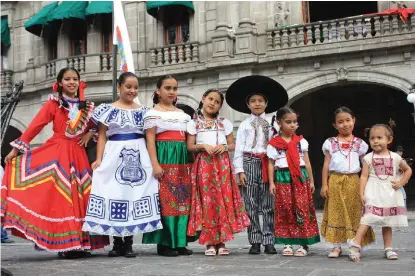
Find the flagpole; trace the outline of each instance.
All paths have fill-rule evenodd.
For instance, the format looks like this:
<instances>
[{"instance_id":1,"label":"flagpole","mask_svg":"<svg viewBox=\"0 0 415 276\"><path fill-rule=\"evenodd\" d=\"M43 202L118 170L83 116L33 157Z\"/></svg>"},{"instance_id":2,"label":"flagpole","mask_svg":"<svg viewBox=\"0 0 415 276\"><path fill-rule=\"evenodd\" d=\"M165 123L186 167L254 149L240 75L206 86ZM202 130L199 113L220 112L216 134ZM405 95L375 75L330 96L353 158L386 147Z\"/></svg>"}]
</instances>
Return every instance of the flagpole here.
<instances>
[{"instance_id":1,"label":"flagpole","mask_svg":"<svg viewBox=\"0 0 415 276\"><path fill-rule=\"evenodd\" d=\"M117 99L117 45L113 44L112 47L112 71L113 75L112 80L112 90L113 88L112 99L114 103ZM114 13L114 3L113 1L112 18L112 24L113 36L116 35L114 31L115 14Z\"/></svg>"}]
</instances>

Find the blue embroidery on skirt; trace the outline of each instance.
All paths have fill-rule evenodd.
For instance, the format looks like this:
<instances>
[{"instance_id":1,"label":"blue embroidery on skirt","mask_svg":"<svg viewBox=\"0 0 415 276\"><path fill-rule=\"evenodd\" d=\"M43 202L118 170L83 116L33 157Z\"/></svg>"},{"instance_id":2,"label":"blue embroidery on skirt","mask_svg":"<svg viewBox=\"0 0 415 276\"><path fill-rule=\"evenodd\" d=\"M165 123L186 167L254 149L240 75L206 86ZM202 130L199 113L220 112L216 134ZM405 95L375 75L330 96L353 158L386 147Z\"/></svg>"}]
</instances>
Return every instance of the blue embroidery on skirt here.
<instances>
[{"instance_id":1,"label":"blue embroidery on skirt","mask_svg":"<svg viewBox=\"0 0 415 276\"><path fill-rule=\"evenodd\" d=\"M118 182L123 185L128 185L132 187L135 186L140 186L146 182L146 173L141 164L140 158L140 154L139 150L136 151L132 149L126 149L124 148L121 152L119 157L122 158L122 163L117 169L115 177Z\"/></svg>"}]
</instances>

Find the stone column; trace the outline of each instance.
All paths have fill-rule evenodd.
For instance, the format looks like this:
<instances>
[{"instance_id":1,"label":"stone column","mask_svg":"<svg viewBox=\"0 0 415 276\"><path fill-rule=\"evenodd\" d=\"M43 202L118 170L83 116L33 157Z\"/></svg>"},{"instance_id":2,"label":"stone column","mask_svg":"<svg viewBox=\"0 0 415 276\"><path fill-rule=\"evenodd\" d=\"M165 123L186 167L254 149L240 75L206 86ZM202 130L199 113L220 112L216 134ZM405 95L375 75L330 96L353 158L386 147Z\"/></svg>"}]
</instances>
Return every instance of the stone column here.
<instances>
[{"instance_id":1,"label":"stone column","mask_svg":"<svg viewBox=\"0 0 415 276\"><path fill-rule=\"evenodd\" d=\"M250 17L251 3L250 1L239 2L239 9L240 19L238 28L235 34L236 40L236 54L255 53L257 52L257 31L255 25L252 21Z\"/></svg>"},{"instance_id":2,"label":"stone column","mask_svg":"<svg viewBox=\"0 0 415 276\"><path fill-rule=\"evenodd\" d=\"M230 34L228 20L229 16L229 2L224 1L222 2L216 2L216 15L217 23L215 31L212 36L213 50L213 58L233 56L233 43L234 45L233 36Z\"/></svg>"},{"instance_id":3,"label":"stone column","mask_svg":"<svg viewBox=\"0 0 415 276\"><path fill-rule=\"evenodd\" d=\"M87 55L85 58L85 72L97 72L101 71L101 61L102 43L102 39L101 30L94 24L88 25L87 36ZM99 14L95 16L100 16Z\"/></svg>"}]
</instances>

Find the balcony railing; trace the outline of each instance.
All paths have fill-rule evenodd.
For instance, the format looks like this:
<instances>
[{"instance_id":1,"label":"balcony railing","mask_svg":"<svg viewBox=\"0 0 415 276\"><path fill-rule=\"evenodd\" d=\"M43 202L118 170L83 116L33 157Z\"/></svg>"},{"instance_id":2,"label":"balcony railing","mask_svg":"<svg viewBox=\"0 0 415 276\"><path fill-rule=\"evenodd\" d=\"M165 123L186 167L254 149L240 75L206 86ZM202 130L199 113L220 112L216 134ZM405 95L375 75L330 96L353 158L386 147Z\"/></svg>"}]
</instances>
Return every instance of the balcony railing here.
<instances>
[{"instance_id":1,"label":"balcony railing","mask_svg":"<svg viewBox=\"0 0 415 276\"><path fill-rule=\"evenodd\" d=\"M56 62L54 61L50 61L52 62L46 63L45 67L46 71L46 77L47 79L51 78L55 78L56 74Z\"/></svg>"},{"instance_id":2,"label":"balcony railing","mask_svg":"<svg viewBox=\"0 0 415 276\"><path fill-rule=\"evenodd\" d=\"M74 68L79 72L85 72L85 56L73 56L75 57L71 57L67 58L67 66L70 67Z\"/></svg>"},{"instance_id":3,"label":"balcony railing","mask_svg":"<svg viewBox=\"0 0 415 276\"><path fill-rule=\"evenodd\" d=\"M112 69L112 61L113 63L112 54L110 53L104 53L100 55L100 70L103 71L111 71Z\"/></svg>"},{"instance_id":4,"label":"balcony railing","mask_svg":"<svg viewBox=\"0 0 415 276\"><path fill-rule=\"evenodd\" d=\"M12 89L12 81L13 71L9 70L2 70L0 75L1 77L1 88L2 92L6 92L6 93L11 91Z\"/></svg>"},{"instance_id":5,"label":"balcony railing","mask_svg":"<svg viewBox=\"0 0 415 276\"><path fill-rule=\"evenodd\" d=\"M359 16L312 23L303 25L297 25L271 30L267 30L267 46L268 50L272 50L313 45L326 44L336 42L375 38L376 37L383 37L398 34L404 34L415 30L415 16L413 15L408 17L406 22L402 21L399 15L371 15L369 16Z\"/></svg>"},{"instance_id":6,"label":"balcony railing","mask_svg":"<svg viewBox=\"0 0 415 276\"><path fill-rule=\"evenodd\" d=\"M199 62L199 45L196 41L192 43L178 44L174 45L170 45L163 47L159 47L150 49L151 59L151 66L155 67L156 66L162 66L180 64L192 62Z\"/></svg>"}]
</instances>

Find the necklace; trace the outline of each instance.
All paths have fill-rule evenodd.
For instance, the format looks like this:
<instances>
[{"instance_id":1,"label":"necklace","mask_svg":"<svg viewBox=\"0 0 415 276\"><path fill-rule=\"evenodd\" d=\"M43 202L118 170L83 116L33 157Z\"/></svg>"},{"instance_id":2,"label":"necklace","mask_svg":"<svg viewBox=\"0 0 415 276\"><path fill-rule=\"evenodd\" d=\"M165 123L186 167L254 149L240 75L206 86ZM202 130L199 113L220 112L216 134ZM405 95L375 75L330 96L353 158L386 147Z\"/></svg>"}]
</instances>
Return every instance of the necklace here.
<instances>
[{"instance_id":1,"label":"necklace","mask_svg":"<svg viewBox=\"0 0 415 276\"><path fill-rule=\"evenodd\" d=\"M162 108L163 110L168 111L175 111L176 109L176 108L175 106L173 110L170 110L164 107L159 103L158 106Z\"/></svg>"},{"instance_id":2,"label":"necklace","mask_svg":"<svg viewBox=\"0 0 415 276\"><path fill-rule=\"evenodd\" d=\"M375 167L375 163L374 152L372 152L372 164L376 177L381 180L387 180L389 176L390 175L386 175L386 178L381 178L378 174ZM388 149L390 163L392 166L393 162L390 151ZM387 173L386 170L386 166L385 169L385 174Z\"/></svg>"},{"instance_id":3,"label":"necklace","mask_svg":"<svg viewBox=\"0 0 415 276\"><path fill-rule=\"evenodd\" d=\"M340 153L347 158L348 158L351 153L352 149L353 149L354 141L354 137L353 135L350 141L347 139L343 139L347 142L345 143L341 143L341 142L338 135L335 140L335 141L338 145ZM346 153L343 152L343 149L347 149Z\"/></svg>"}]
</instances>

